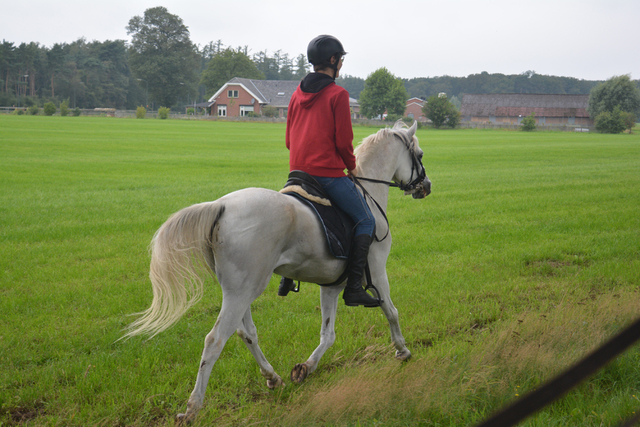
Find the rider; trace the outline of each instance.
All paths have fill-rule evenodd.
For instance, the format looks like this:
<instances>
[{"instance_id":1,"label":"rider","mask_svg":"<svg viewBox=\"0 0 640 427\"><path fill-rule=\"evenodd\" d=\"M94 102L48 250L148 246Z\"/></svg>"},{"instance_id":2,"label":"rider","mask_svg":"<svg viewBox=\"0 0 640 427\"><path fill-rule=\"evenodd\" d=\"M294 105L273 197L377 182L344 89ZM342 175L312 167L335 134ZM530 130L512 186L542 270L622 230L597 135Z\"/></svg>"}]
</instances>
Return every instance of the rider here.
<instances>
[{"instance_id":1,"label":"rider","mask_svg":"<svg viewBox=\"0 0 640 427\"><path fill-rule=\"evenodd\" d=\"M351 176L356 176L356 160L353 150L353 135L348 92L335 83L343 64L345 52L341 43L336 37L321 34L309 43L307 51L308 60L314 66L314 72L308 74L302 81L290 100L287 116L286 145L290 152L290 170L300 170L306 172L315 178L323 188L332 202L350 216L356 224L354 236L349 256L347 285L343 293L343 298L347 306L378 307L381 301L370 296L362 286L364 269L375 228L375 220L364 198L344 171L346 169Z\"/></svg>"}]
</instances>

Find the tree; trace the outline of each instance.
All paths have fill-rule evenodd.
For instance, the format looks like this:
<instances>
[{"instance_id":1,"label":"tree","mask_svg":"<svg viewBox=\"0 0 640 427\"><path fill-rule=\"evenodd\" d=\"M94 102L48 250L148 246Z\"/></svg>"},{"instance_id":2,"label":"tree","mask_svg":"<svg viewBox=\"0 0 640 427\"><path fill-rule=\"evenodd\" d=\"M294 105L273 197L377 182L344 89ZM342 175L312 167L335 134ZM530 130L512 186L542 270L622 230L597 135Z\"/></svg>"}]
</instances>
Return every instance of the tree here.
<instances>
[{"instance_id":1,"label":"tree","mask_svg":"<svg viewBox=\"0 0 640 427\"><path fill-rule=\"evenodd\" d=\"M213 57L209 62L207 68L203 73L199 84L207 86L207 96L211 96L223 86L227 82L235 77L258 79L264 79L264 75L259 71L254 62L239 48L235 50L231 48L227 49Z\"/></svg>"},{"instance_id":2,"label":"tree","mask_svg":"<svg viewBox=\"0 0 640 427\"><path fill-rule=\"evenodd\" d=\"M439 128L444 125L454 129L460 122L460 113L451 102L450 102L445 93L441 93L438 95L433 95L428 98L422 110L426 117L432 121L434 127Z\"/></svg>"},{"instance_id":3,"label":"tree","mask_svg":"<svg viewBox=\"0 0 640 427\"><path fill-rule=\"evenodd\" d=\"M336 80L336 84L342 87L349 92L350 97L355 99L359 99L360 95L364 88L365 80L361 78L348 75L340 75Z\"/></svg>"},{"instance_id":4,"label":"tree","mask_svg":"<svg viewBox=\"0 0 640 427\"><path fill-rule=\"evenodd\" d=\"M457 97L454 94L449 100L454 107L459 111L461 110L461 100Z\"/></svg>"},{"instance_id":5,"label":"tree","mask_svg":"<svg viewBox=\"0 0 640 427\"><path fill-rule=\"evenodd\" d=\"M630 134L631 132L632 134L632 130L635 125L636 121L636 117L635 114L628 112L623 112L622 115L623 120L625 124L626 129L628 129Z\"/></svg>"},{"instance_id":6,"label":"tree","mask_svg":"<svg viewBox=\"0 0 640 427\"><path fill-rule=\"evenodd\" d=\"M606 112L613 113L615 107L619 107L621 111L629 112L639 116L640 114L640 91L632 81L628 75L614 76L605 82L598 85L591 90L588 107L587 111L592 118L597 118L601 113Z\"/></svg>"},{"instance_id":7,"label":"tree","mask_svg":"<svg viewBox=\"0 0 640 427\"><path fill-rule=\"evenodd\" d=\"M55 77L57 72L59 72L63 65L64 61L64 54L63 45L59 44L55 44L46 54L47 58L47 65L48 69L51 74L51 96L55 98Z\"/></svg>"},{"instance_id":8,"label":"tree","mask_svg":"<svg viewBox=\"0 0 640 427\"><path fill-rule=\"evenodd\" d=\"M397 78L384 67L382 67L369 75L365 81L365 86L363 90L360 94L360 99L361 113L366 117L375 117L380 116L386 112L389 114L404 115L408 95L401 80Z\"/></svg>"},{"instance_id":9,"label":"tree","mask_svg":"<svg viewBox=\"0 0 640 427\"><path fill-rule=\"evenodd\" d=\"M13 43L3 40L3 42L0 46L0 79L4 79L3 92L9 93L9 87L11 76L15 67L16 53L15 51L16 49Z\"/></svg>"},{"instance_id":10,"label":"tree","mask_svg":"<svg viewBox=\"0 0 640 427\"><path fill-rule=\"evenodd\" d=\"M269 57L266 50L258 53L253 56L253 61L260 72L264 75L267 80L279 80L279 65L276 58Z\"/></svg>"},{"instance_id":11,"label":"tree","mask_svg":"<svg viewBox=\"0 0 640 427\"><path fill-rule=\"evenodd\" d=\"M304 78L307 74L309 71L309 64L308 64L306 56L302 54L299 54L296 60L296 70L293 76L295 79L300 80Z\"/></svg>"},{"instance_id":12,"label":"tree","mask_svg":"<svg viewBox=\"0 0 640 427\"><path fill-rule=\"evenodd\" d=\"M156 7L145 10L144 17L137 16L133 17L126 28L128 34L132 36L129 52L130 64L134 77L148 81L149 96L161 105L173 105L185 89L180 83L189 88L196 85L199 61L195 45L191 42L188 28L178 16L169 13L165 7Z\"/></svg>"}]
</instances>

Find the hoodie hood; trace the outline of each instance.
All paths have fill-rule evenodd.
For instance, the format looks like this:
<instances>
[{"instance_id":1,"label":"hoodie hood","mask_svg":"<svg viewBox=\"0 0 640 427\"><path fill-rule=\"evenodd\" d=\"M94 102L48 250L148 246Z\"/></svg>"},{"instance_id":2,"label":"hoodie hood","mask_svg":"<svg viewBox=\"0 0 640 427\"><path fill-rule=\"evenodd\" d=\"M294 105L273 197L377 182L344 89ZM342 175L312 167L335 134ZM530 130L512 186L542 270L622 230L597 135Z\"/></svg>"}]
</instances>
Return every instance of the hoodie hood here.
<instances>
[{"instance_id":1,"label":"hoodie hood","mask_svg":"<svg viewBox=\"0 0 640 427\"><path fill-rule=\"evenodd\" d=\"M318 93L327 86L336 81L329 76L325 74L321 73L311 73L306 76L302 79L300 86L302 92L309 93Z\"/></svg>"},{"instance_id":2,"label":"hoodie hood","mask_svg":"<svg viewBox=\"0 0 640 427\"><path fill-rule=\"evenodd\" d=\"M300 105L304 108L310 108L315 102L322 90L328 86L335 83L334 79L327 75L322 73L310 73L302 80L299 87L300 95Z\"/></svg>"}]
</instances>

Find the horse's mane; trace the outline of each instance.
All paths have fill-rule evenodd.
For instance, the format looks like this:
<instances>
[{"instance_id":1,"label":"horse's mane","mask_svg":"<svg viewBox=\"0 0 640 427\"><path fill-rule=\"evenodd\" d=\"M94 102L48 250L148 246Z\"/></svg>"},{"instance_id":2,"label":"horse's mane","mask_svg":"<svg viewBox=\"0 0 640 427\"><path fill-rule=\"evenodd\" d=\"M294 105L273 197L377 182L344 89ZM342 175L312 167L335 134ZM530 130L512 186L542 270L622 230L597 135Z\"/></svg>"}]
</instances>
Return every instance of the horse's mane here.
<instances>
[{"instance_id":1,"label":"horse's mane","mask_svg":"<svg viewBox=\"0 0 640 427\"><path fill-rule=\"evenodd\" d=\"M399 136L401 140L405 141L407 137L405 132L401 132L409 126L401 120L398 120L391 129L388 127L381 129L376 133L367 137L355 148L354 152L359 162L367 157L379 147L381 142L386 140L395 135ZM416 150L418 141L416 137L414 136L411 141L408 141L408 148L412 151Z\"/></svg>"}]
</instances>

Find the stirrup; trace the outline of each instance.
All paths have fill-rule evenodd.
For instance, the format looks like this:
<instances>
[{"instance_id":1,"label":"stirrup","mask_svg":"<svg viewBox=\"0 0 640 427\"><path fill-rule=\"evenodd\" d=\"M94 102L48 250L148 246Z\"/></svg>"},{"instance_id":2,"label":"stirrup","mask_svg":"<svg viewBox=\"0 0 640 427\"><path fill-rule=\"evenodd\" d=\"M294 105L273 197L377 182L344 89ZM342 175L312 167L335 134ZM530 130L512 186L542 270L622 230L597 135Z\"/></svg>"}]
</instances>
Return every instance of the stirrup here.
<instances>
[{"instance_id":1,"label":"stirrup","mask_svg":"<svg viewBox=\"0 0 640 427\"><path fill-rule=\"evenodd\" d=\"M299 292L300 288L300 281L298 281L298 285L294 287L294 283L293 279L287 278L283 276L281 280L280 285L278 291L278 296L287 296L289 292Z\"/></svg>"}]
</instances>

